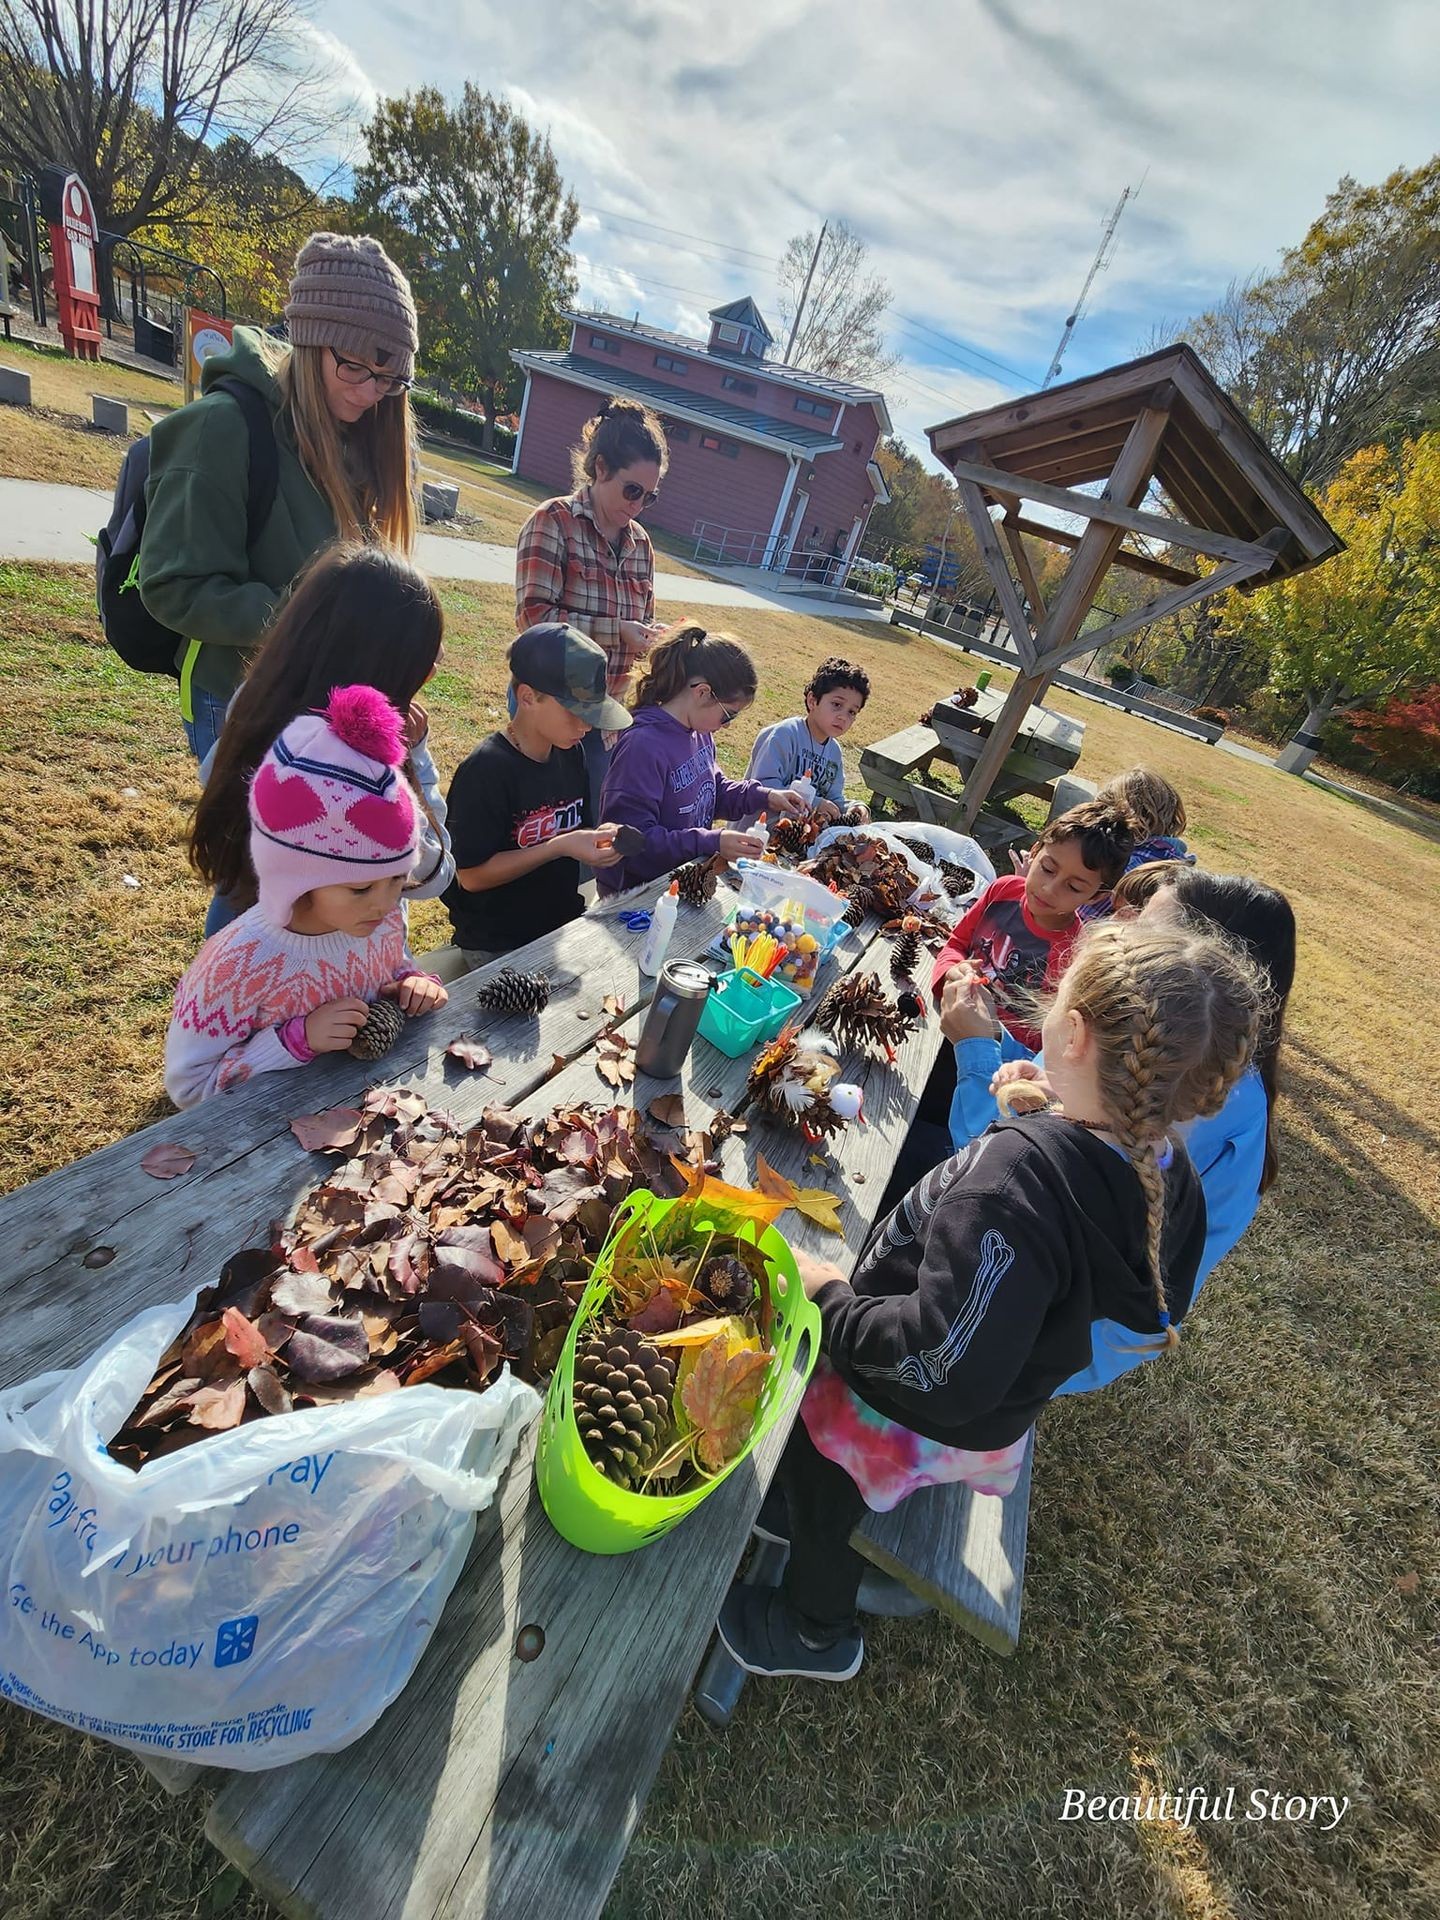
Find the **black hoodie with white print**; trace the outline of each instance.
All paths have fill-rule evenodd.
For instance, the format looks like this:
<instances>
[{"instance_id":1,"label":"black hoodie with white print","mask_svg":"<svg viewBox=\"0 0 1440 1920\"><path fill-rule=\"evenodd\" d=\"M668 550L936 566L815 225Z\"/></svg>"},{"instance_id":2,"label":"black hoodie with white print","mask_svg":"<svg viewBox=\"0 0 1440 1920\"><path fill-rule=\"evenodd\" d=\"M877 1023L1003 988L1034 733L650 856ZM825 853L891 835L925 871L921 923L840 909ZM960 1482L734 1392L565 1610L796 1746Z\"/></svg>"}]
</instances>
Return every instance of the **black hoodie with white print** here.
<instances>
[{"instance_id":1,"label":"black hoodie with white print","mask_svg":"<svg viewBox=\"0 0 1440 1920\"><path fill-rule=\"evenodd\" d=\"M1092 1133L1052 1112L1004 1119L922 1179L881 1224L848 1283L830 1282L816 1296L823 1323L823 1345L833 1367L867 1404L906 1427L944 1445L981 1451L1006 1446L1024 1434L1061 1383L1090 1364L1094 1320L1116 1320L1149 1343L1160 1337L1157 1305L1148 1272L1146 1206L1139 1178L1126 1158ZM1205 1237L1205 1204L1198 1179L1183 1148L1177 1146L1165 1172L1166 1207L1161 1264L1171 1319L1178 1324L1190 1304Z\"/></svg>"}]
</instances>

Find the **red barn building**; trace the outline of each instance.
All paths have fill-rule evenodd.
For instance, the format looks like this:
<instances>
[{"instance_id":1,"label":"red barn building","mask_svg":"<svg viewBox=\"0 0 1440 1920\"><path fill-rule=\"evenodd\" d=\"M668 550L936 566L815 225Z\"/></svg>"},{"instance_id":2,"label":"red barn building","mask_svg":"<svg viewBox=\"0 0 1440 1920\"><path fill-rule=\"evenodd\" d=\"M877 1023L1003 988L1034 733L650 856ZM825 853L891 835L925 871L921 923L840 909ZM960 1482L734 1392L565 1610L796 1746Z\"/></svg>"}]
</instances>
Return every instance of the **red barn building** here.
<instances>
[{"instance_id":1,"label":"red barn building","mask_svg":"<svg viewBox=\"0 0 1440 1920\"><path fill-rule=\"evenodd\" d=\"M774 336L749 298L713 309L708 343L601 312L572 312L570 346L564 351L513 350L512 358L527 373L513 468L518 474L560 493L571 488L569 451L601 401L612 394L643 401L661 417L669 440L670 462L659 500L646 514L646 523L702 542L701 557L830 579L839 576L859 547L872 505L889 497L874 455L878 440L892 429L884 397L872 389L767 360Z\"/></svg>"}]
</instances>

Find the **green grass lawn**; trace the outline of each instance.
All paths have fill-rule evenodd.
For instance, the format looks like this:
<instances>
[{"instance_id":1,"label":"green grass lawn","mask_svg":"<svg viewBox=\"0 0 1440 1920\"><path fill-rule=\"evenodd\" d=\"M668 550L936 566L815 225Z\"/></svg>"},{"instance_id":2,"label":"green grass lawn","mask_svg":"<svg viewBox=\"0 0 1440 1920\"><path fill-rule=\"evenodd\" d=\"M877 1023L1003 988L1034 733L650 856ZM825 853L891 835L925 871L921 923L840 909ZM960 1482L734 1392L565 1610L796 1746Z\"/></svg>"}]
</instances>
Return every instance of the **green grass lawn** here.
<instances>
[{"instance_id":1,"label":"green grass lawn","mask_svg":"<svg viewBox=\"0 0 1440 1920\"><path fill-rule=\"evenodd\" d=\"M1162 767L1183 791L1205 863L1260 874L1291 894L1302 935L1282 1112L1281 1179L1245 1240L1206 1287L1178 1357L1128 1377L1105 1395L1057 1403L1040 1423L1021 1649L1004 1662L941 1619L871 1626L863 1674L846 1688L753 1683L727 1735L685 1715L607 1910L612 1920L868 1920L894 1915L994 1920L1029 1914L1112 1920L1413 1920L1440 1913L1440 1684L1436 1674L1440 1162L1433 1096L1434 970L1440 946L1440 848L1339 798L1123 715L1061 694L1050 703L1088 725L1079 771L1097 781L1140 758ZM161 1110L160 1052L173 982L196 948L205 898L180 849L194 782L168 683L131 675L100 642L84 570L0 566L0 744L10 792L0 827L0 1186L13 1187L142 1124ZM269 1912L203 1840L203 1795L171 1800L127 1757L7 1708L0 1712L0 1911L10 1920L255 1920ZM876 688L849 746L893 732L967 674L965 663L900 630L738 610L728 623L760 662L760 700L720 741L726 767L741 770L757 726L789 711L821 654L842 651L867 664ZM446 586L446 667L431 689L436 758L448 769L498 719L511 614L508 589ZM1339 1828L1061 1823L1064 1789L1118 1795L1193 1787L1349 1795ZM416 916L420 946L446 938L443 913L431 905Z\"/></svg>"}]
</instances>

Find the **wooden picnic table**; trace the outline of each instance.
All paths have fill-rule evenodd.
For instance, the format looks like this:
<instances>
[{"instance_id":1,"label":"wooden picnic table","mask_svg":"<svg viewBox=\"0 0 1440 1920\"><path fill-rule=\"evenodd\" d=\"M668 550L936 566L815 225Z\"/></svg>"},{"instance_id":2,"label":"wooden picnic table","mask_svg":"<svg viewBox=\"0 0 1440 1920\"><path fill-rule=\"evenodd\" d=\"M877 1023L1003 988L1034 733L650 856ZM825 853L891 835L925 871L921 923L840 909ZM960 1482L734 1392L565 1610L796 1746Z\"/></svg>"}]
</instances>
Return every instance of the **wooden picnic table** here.
<instances>
[{"instance_id":1,"label":"wooden picnic table","mask_svg":"<svg viewBox=\"0 0 1440 1920\"><path fill-rule=\"evenodd\" d=\"M861 750L860 773L876 800L893 804L906 817L961 830L959 798L927 784L925 776L935 761L951 764L965 776L974 766L1004 704L1005 694L986 686L969 708L950 701L936 702L929 725L915 724ZM1051 802L1057 782L1077 764L1083 744L1086 723L1031 705L988 797L993 803L1027 793ZM983 846L995 846L1024 832L992 814L983 813L972 831Z\"/></svg>"},{"instance_id":2,"label":"wooden picnic table","mask_svg":"<svg viewBox=\"0 0 1440 1920\"><path fill-rule=\"evenodd\" d=\"M284 1913L322 1920L585 1919L600 1912L662 1758L786 1436L788 1419L674 1532L643 1550L610 1558L579 1553L552 1530L533 1486L534 1427L519 1447L429 1646L404 1692L372 1730L343 1751L255 1774L204 1773L210 1837ZM748 1069L697 1038L680 1080L639 1080L617 1096L594 1071L605 994L623 995L631 1036L652 989L635 964L642 938L619 925L613 901L508 959L549 970L557 990L538 1019L494 1018L475 1008L476 991L493 966L454 985L445 1011L407 1026L393 1054L375 1064L332 1055L297 1074L272 1074L125 1139L0 1201L0 1304L7 1330L0 1386L83 1358L137 1312L214 1279L225 1256L260 1237L329 1163L300 1149L288 1125L294 1114L352 1100L371 1084L413 1087L468 1126L496 1101L535 1113L570 1100L647 1102L659 1092L682 1091L691 1125L738 1101ZM833 1145L833 1175L813 1167L800 1137L760 1123L724 1141L720 1166L726 1179L753 1185L759 1154L803 1185L828 1184L843 1192L844 1244L792 1211L782 1224L791 1243L848 1263L867 1239L940 1039L933 1020L906 1038L894 1061L847 1061L846 1074L865 1085L868 1125L850 1125ZM671 957L701 954L734 899L723 889L710 905L681 911ZM161 1182L141 1172L140 1157L159 1140L183 1143L198 1155L189 1173ZM489 1074L471 1073L443 1054L460 1032L482 1033L495 1058ZM821 976L817 991L864 956L877 934L873 919L848 936ZM534 1624L545 1634L541 1656L522 1662L513 1652L520 1627ZM155 1765L177 1787L195 1776ZM624 900L647 905L659 885Z\"/></svg>"}]
</instances>

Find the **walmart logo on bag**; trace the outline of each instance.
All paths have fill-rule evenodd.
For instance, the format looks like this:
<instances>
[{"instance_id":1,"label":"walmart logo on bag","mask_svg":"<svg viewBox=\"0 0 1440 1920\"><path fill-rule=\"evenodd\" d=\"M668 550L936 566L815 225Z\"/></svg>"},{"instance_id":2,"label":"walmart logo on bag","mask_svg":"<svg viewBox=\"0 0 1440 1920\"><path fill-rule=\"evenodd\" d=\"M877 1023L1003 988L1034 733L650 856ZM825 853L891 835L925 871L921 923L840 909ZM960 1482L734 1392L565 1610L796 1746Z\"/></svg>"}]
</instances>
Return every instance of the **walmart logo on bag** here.
<instances>
[{"instance_id":1,"label":"walmart logo on bag","mask_svg":"<svg viewBox=\"0 0 1440 1920\"><path fill-rule=\"evenodd\" d=\"M214 1661L217 1668L241 1663L249 1659L253 1653L259 1621L259 1616L243 1616L223 1622L217 1627Z\"/></svg>"}]
</instances>

